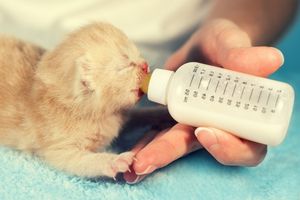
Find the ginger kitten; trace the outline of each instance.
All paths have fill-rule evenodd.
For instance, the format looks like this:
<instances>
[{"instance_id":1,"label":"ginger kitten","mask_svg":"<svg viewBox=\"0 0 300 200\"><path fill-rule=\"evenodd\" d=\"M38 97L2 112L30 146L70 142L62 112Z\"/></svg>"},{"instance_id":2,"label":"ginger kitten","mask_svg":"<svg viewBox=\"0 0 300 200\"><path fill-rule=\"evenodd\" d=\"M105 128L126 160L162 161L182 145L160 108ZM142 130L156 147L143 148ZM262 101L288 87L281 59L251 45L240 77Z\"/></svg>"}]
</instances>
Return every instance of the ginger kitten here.
<instances>
[{"instance_id":1,"label":"ginger kitten","mask_svg":"<svg viewBox=\"0 0 300 200\"><path fill-rule=\"evenodd\" d=\"M127 171L135 156L130 152L115 154L106 152L104 148L108 146L113 139L117 137L124 120L122 114L127 109L132 107L139 98L139 88L141 79L148 70L147 65L134 44L119 30L111 25L103 23L96 23L84 27L74 32L52 51L46 52L40 48L9 37L0 37L0 145L8 146L25 151L33 152L54 167L79 176L90 177L106 176L115 177L117 173Z\"/></svg>"}]
</instances>

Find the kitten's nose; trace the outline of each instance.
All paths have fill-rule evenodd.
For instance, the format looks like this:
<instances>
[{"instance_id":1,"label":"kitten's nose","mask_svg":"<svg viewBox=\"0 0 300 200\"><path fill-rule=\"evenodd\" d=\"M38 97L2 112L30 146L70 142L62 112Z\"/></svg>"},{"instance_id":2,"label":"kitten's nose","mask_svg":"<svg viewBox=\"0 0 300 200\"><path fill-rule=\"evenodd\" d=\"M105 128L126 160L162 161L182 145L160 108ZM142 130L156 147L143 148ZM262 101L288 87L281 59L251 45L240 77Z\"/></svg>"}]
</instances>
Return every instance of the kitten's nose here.
<instances>
[{"instance_id":1,"label":"kitten's nose","mask_svg":"<svg viewBox=\"0 0 300 200\"><path fill-rule=\"evenodd\" d=\"M145 62L140 65L141 67L143 72L148 73L149 73L149 68L147 62Z\"/></svg>"}]
</instances>

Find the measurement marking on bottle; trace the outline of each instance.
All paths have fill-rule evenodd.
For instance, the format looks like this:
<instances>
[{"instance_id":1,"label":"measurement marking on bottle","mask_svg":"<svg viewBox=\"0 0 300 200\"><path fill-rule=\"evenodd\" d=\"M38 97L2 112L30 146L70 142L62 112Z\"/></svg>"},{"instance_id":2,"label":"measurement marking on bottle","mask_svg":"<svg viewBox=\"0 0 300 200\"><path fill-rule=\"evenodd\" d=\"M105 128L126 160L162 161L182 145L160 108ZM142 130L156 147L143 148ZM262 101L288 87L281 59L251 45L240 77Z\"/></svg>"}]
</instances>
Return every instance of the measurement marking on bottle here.
<instances>
[{"instance_id":1,"label":"measurement marking on bottle","mask_svg":"<svg viewBox=\"0 0 300 200\"><path fill-rule=\"evenodd\" d=\"M231 96L233 97L234 94L236 89L236 83L235 83L233 91Z\"/></svg>"},{"instance_id":2,"label":"measurement marking on bottle","mask_svg":"<svg viewBox=\"0 0 300 200\"><path fill-rule=\"evenodd\" d=\"M207 91L209 87L211 82L211 78L210 77L206 90Z\"/></svg>"},{"instance_id":3,"label":"measurement marking on bottle","mask_svg":"<svg viewBox=\"0 0 300 200\"><path fill-rule=\"evenodd\" d=\"M242 98L244 93L245 87L246 86L244 86L241 93L240 98L241 100Z\"/></svg>"},{"instance_id":4,"label":"measurement marking on bottle","mask_svg":"<svg viewBox=\"0 0 300 200\"><path fill-rule=\"evenodd\" d=\"M224 95L226 91L228 84L228 82L227 82L224 89L223 94Z\"/></svg>"},{"instance_id":5,"label":"measurement marking on bottle","mask_svg":"<svg viewBox=\"0 0 300 200\"><path fill-rule=\"evenodd\" d=\"M220 81L218 80L215 90L215 92L216 94L219 84Z\"/></svg>"},{"instance_id":6,"label":"measurement marking on bottle","mask_svg":"<svg viewBox=\"0 0 300 200\"><path fill-rule=\"evenodd\" d=\"M254 88L252 88L249 98L249 102L250 101L253 93Z\"/></svg>"},{"instance_id":7,"label":"measurement marking on bottle","mask_svg":"<svg viewBox=\"0 0 300 200\"><path fill-rule=\"evenodd\" d=\"M257 102L258 104L259 102L261 97L262 91L261 89L259 95Z\"/></svg>"},{"instance_id":8,"label":"measurement marking on bottle","mask_svg":"<svg viewBox=\"0 0 300 200\"><path fill-rule=\"evenodd\" d=\"M198 85L198 90L200 88L202 81L203 77L202 75Z\"/></svg>"},{"instance_id":9,"label":"measurement marking on bottle","mask_svg":"<svg viewBox=\"0 0 300 200\"><path fill-rule=\"evenodd\" d=\"M189 87L190 86L191 87L193 81L195 76L195 75L194 73L191 79Z\"/></svg>"},{"instance_id":10,"label":"measurement marking on bottle","mask_svg":"<svg viewBox=\"0 0 300 200\"><path fill-rule=\"evenodd\" d=\"M278 94L276 99L275 106L276 108L278 103L278 102L280 95L281 94Z\"/></svg>"},{"instance_id":11,"label":"measurement marking on bottle","mask_svg":"<svg viewBox=\"0 0 300 200\"><path fill-rule=\"evenodd\" d=\"M267 98L266 105L267 107L268 105L271 93L271 91L270 91Z\"/></svg>"}]
</instances>

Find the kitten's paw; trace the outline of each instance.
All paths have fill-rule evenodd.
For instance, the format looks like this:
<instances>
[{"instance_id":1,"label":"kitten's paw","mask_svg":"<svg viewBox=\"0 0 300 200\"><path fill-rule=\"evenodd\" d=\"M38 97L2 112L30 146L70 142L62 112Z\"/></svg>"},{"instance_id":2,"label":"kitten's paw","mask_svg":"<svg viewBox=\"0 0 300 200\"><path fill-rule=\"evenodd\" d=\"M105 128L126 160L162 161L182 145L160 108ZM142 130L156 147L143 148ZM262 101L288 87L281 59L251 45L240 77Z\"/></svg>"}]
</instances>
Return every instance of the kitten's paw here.
<instances>
[{"instance_id":1,"label":"kitten's paw","mask_svg":"<svg viewBox=\"0 0 300 200\"><path fill-rule=\"evenodd\" d=\"M118 173L123 173L130 170L131 169L129 169L134 160L134 158L135 154L131 152L125 152L118 155L117 156L114 160L112 160L111 164L110 168L111 166L110 172L111 170L111 177L115 178Z\"/></svg>"}]
</instances>

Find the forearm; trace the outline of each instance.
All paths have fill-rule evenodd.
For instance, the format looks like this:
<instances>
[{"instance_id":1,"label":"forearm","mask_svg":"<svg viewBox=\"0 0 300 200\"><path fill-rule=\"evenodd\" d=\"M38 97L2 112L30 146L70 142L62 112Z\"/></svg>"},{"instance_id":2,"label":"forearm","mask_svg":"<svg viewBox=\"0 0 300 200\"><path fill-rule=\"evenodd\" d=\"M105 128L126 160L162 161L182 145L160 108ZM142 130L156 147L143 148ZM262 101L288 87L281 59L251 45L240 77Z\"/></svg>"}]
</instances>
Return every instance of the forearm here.
<instances>
[{"instance_id":1,"label":"forearm","mask_svg":"<svg viewBox=\"0 0 300 200\"><path fill-rule=\"evenodd\" d=\"M297 0L216 0L215 4L206 20L207 22L216 19L226 19L232 21L248 34L250 37L253 45L262 45L269 44L276 41L292 20L296 12L297 8Z\"/></svg>"}]
</instances>

